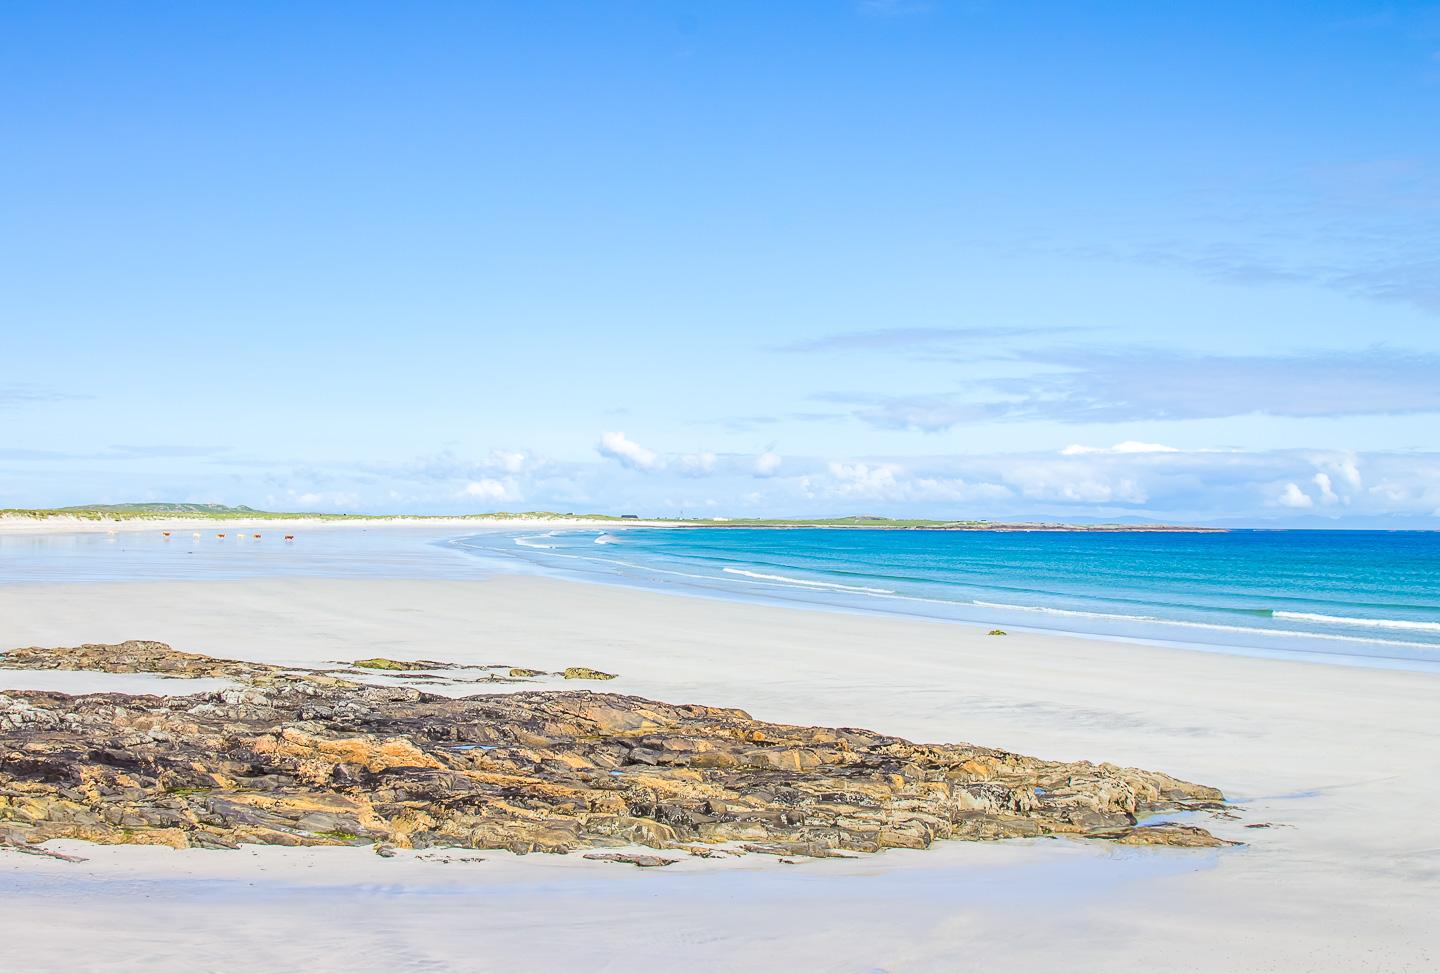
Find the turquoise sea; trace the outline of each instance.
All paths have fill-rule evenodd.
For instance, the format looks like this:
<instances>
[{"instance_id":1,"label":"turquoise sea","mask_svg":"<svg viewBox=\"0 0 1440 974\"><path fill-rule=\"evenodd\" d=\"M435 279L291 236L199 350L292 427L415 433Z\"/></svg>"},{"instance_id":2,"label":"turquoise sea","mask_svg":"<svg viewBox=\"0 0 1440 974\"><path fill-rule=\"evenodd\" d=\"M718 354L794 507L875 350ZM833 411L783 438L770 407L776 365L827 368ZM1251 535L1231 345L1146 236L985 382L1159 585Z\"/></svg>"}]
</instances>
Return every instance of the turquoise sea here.
<instances>
[{"instance_id":1,"label":"turquoise sea","mask_svg":"<svg viewBox=\"0 0 1440 974\"><path fill-rule=\"evenodd\" d=\"M523 572L727 599L950 620L1012 630L1044 630L1157 642L1250 655L1278 655L1349 664L1440 670L1440 532L1240 531L1219 534L1147 533L990 533L824 529L663 528L489 530L393 527L301 529L294 544L273 533L178 532L167 540L156 531L46 535L0 535L0 583L204 580L283 576L464 579Z\"/></svg>"},{"instance_id":2,"label":"turquoise sea","mask_svg":"<svg viewBox=\"0 0 1440 974\"><path fill-rule=\"evenodd\" d=\"M453 542L472 553L519 558L545 571L740 599L789 602L962 621L1000 627L1040 629L1175 643L1240 652L1298 654L1379 665L1440 666L1440 532L1238 531L1223 533L1002 533L828 529L636 529L536 531L505 538L485 534Z\"/></svg>"}]
</instances>

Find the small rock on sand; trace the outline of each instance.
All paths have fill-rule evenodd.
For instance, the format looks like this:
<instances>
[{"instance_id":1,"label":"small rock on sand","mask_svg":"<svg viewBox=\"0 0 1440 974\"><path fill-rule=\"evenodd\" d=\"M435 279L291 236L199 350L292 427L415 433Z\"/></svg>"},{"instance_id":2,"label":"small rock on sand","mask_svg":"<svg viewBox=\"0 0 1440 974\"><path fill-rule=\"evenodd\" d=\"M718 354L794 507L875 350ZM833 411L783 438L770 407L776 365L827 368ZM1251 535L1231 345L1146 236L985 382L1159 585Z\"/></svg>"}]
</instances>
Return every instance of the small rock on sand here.
<instances>
[{"instance_id":1,"label":"small rock on sand","mask_svg":"<svg viewBox=\"0 0 1440 974\"><path fill-rule=\"evenodd\" d=\"M622 853L589 853L582 857L591 860L627 863L644 868L667 866L679 861L654 855Z\"/></svg>"},{"instance_id":2,"label":"small rock on sand","mask_svg":"<svg viewBox=\"0 0 1440 974\"><path fill-rule=\"evenodd\" d=\"M573 679L586 680L611 680L616 678L616 674L607 673L586 667L577 666L566 668L562 673L563 678L569 680Z\"/></svg>"}]
</instances>

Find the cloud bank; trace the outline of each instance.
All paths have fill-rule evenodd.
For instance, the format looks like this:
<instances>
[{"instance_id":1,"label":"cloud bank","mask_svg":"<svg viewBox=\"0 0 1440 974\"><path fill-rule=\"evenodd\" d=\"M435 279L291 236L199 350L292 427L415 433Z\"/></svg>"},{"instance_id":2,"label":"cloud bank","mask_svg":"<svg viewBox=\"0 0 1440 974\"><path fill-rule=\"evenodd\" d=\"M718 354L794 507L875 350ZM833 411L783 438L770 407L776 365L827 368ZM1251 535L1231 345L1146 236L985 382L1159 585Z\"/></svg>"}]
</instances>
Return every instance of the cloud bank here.
<instances>
[{"instance_id":1,"label":"cloud bank","mask_svg":"<svg viewBox=\"0 0 1440 974\"><path fill-rule=\"evenodd\" d=\"M971 422L1042 420L1074 424L1083 423L1212 419L1258 414L1294 418L1440 413L1440 355L1376 347L1350 352L1321 352L1281 356L1198 354L1170 350L1061 347L1016 353L1014 361L1034 368L1031 374L978 381L963 391L897 396L829 392L816 395L815 400L848 407L850 416L876 429L938 432Z\"/></svg>"},{"instance_id":2,"label":"cloud bank","mask_svg":"<svg viewBox=\"0 0 1440 974\"><path fill-rule=\"evenodd\" d=\"M810 516L863 513L948 518L1177 521L1186 523L1360 525L1440 526L1440 452L1357 452L1338 450L1182 450L1159 442L1123 441L1109 445L1075 444L1043 452L906 456L782 456L773 448L739 455L696 451L665 453L618 434L599 439L594 459L567 462L508 447L471 458L448 453L403 463L316 464L212 456L135 459L132 452L97 453L87 460L58 460L47 454L12 453L0 491L0 506L32 506L40 484L46 484L53 504L139 500L175 500L238 503L267 507L433 513L534 509L608 513ZM185 470L183 487L154 472L161 463ZM96 482L108 485L104 497L93 493Z\"/></svg>"}]
</instances>

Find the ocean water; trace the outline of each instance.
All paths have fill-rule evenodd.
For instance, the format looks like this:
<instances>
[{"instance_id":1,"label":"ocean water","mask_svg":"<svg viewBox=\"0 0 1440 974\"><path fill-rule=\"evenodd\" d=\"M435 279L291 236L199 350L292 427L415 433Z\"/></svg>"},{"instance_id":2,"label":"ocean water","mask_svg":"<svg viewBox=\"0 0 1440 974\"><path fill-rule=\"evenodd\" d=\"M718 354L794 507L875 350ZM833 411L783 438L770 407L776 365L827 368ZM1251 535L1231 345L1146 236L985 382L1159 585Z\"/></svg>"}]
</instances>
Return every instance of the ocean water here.
<instances>
[{"instance_id":1,"label":"ocean water","mask_svg":"<svg viewBox=\"0 0 1440 974\"><path fill-rule=\"evenodd\" d=\"M1043 630L1162 643L1251 655L1295 657L1340 663L1440 671L1440 533L1423 532L1033 533L714 528L490 529L349 526L300 529L293 544L265 528L175 532L167 540L157 531L40 535L0 535L0 584L288 577L479 579L499 573L530 573L737 600L950 620L1012 630Z\"/></svg>"},{"instance_id":2,"label":"ocean water","mask_svg":"<svg viewBox=\"0 0 1440 974\"><path fill-rule=\"evenodd\" d=\"M449 543L479 556L518 558L545 572L748 600L787 602L960 621L1000 627L1048 630L1153 641L1265 655L1292 655L1369 665L1440 668L1440 532L1236 531L1225 533L1004 533L822 529L630 529L607 531L558 530L467 537Z\"/></svg>"}]
</instances>

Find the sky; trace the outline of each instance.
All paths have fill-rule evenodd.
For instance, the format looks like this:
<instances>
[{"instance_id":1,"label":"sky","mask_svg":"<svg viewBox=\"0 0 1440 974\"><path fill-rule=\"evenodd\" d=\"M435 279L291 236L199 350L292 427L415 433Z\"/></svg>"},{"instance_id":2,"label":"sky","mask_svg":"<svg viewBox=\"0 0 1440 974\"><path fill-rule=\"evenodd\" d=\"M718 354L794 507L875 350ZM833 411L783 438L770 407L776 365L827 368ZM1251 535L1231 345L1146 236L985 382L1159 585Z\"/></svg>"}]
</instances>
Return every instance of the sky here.
<instances>
[{"instance_id":1,"label":"sky","mask_svg":"<svg viewBox=\"0 0 1440 974\"><path fill-rule=\"evenodd\" d=\"M0 15L0 508L148 501L214 502L283 510L449 513L534 509L706 517L865 514L1315 526L1440 526L1440 5L1419 3L1059 2L836 0L805 2L84 3L8 1Z\"/></svg>"}]
</instances>

